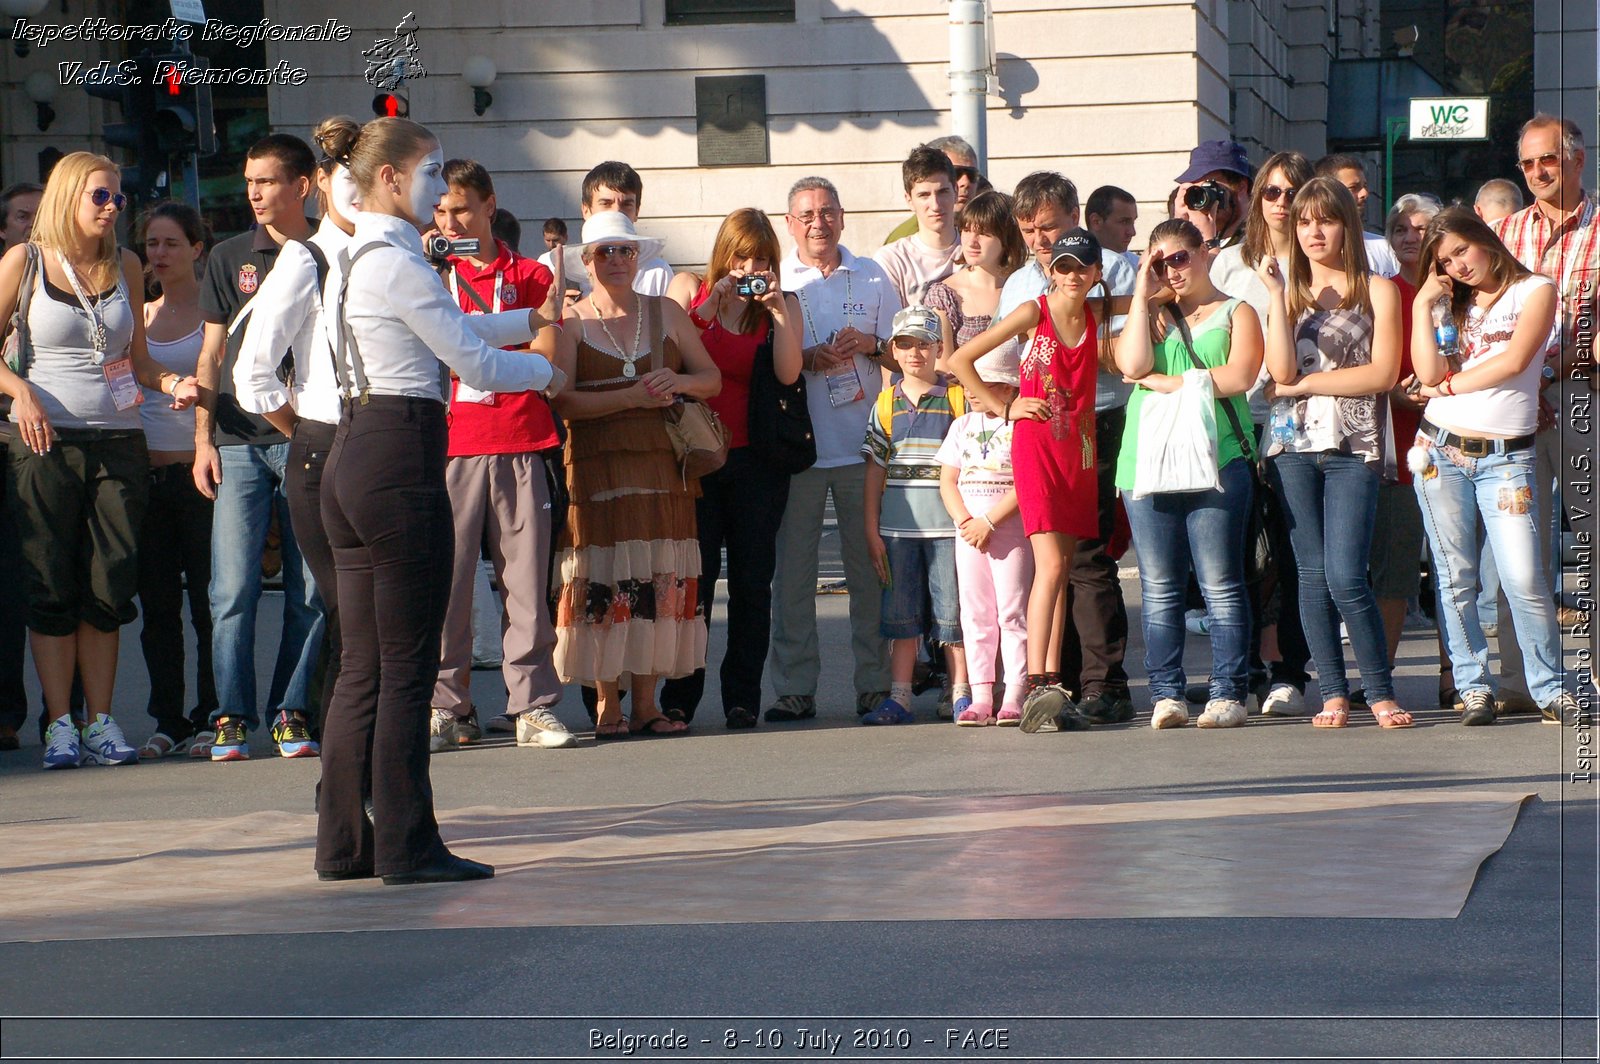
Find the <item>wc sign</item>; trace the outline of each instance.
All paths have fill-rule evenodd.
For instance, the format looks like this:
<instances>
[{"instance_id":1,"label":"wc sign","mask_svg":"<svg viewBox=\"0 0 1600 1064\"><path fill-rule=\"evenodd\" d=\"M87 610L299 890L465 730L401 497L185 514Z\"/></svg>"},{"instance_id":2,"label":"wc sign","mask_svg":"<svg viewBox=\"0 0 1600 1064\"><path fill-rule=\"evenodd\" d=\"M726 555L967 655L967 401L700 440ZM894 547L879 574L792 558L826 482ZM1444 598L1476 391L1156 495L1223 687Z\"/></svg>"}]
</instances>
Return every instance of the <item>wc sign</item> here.
<instances>
[{"instance_id":1,"label":"wc sign","mask_svg":"<svg viewBox=\"0 0 1600 1064\"><path fill-rule=\"evenodd\" d=\"M1409 139L1413 141L1446 141L1487 140L1489 135L1488 117L1490 100L1484 96L1463 98L1412 98L1409 102Z\"/></svg>"}]
</instances>

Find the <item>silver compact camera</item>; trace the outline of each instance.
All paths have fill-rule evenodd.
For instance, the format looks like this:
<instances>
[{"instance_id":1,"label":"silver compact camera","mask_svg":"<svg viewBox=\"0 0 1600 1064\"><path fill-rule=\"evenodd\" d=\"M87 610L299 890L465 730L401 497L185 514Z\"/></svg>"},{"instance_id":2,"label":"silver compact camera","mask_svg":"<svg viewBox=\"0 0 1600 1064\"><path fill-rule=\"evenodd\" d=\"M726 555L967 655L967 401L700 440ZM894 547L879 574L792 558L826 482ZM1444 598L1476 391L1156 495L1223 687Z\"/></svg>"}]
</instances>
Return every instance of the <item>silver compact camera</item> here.
<instances>
[{"instance_id":1,"label":"silver compact camera","mask_svg":"<svg viewBox=\"0 0 1600 1064\"><path fill-rule=\"evenodd\" d=\"M735 290L737 294L748 297L765 295L769 291L770 285L765 278L757 276L749 276L740 279Z\"/></svg>"}]
</instances>

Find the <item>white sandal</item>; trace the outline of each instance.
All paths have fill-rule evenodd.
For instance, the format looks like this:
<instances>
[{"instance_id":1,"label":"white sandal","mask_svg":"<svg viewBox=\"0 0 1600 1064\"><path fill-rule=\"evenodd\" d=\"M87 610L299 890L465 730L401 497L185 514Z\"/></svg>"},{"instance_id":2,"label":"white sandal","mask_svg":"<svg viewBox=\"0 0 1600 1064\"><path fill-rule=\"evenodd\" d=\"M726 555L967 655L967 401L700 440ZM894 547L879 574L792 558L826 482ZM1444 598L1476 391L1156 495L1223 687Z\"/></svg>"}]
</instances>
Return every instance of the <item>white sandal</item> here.
<instances>
[{"instance_id":1,"label":"white sandal","mask_svg":"<svg viewBox=\"0 0 1600 1064\"><path fill-rule=\"evenodd\" d=\"M193 740L192 736L180 741L175 741L163 732L158 731L148 738L139 750L138 755L141 760L180 755L187 752Z\"/></svg>"}]
</instances>

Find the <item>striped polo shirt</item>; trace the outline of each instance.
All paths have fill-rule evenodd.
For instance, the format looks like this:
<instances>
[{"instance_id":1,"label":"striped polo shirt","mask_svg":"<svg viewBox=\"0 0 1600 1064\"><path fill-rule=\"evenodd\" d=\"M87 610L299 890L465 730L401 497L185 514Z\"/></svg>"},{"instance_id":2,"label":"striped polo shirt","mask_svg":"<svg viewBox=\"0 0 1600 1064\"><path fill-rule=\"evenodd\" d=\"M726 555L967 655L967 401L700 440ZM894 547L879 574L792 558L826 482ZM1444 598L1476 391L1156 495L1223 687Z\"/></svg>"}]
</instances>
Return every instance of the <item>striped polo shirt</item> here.
<instances>
[{"instance_id":1,"label":"striped polo shirt","mask_svg":"<svg viewBox=\"0 0 1600 1064\"><path fill-rule=\"evenodd\" d=\"M938 381L913 405L906 396L900 381L893 386L891 425L885 426L880 413L882 403L873 403L861 456L887 469L887 481L882 502L879 531L886 538L940 538L954 535L954 524L944 506L939 493L940 465L936 456L956 417L950 395L961 395L961 386L942 373Z\"/></svg>"}]
</instances>

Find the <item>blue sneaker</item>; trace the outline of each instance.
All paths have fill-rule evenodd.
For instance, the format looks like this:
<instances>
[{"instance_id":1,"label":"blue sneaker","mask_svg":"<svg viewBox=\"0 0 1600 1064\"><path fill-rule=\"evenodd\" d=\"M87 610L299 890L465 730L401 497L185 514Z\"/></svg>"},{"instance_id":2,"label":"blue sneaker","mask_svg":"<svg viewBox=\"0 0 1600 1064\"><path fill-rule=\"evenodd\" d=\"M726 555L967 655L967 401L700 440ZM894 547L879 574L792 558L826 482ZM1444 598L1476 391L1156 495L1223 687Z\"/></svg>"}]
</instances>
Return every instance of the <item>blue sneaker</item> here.
<instances>
[{"instance_id":1,"label":"blue sneaker","mask_svg":"<svg viewBox=\"0 0 1600 1064\"><path fill-rule=\"evenodd\" d=\"M109 715L99 714L83 729L81 744L83 762L101 765L120 765L138 763L138 753L127 741L121 729Z\"/></svg>"},{"instance_id":2,"label":"blue sneaker","mask_svg":"<svg viewBox=\"0 0 1600 1064\"><path fill-rule=\"evenodd\" d=\"M270 732L272 740L278 747L281 756L286 758L317 757L321 754L319 745L311 736L304 717L298 712L281 711L274 721Z\"/></svg>"},{"instance_id":3,"label":"blue sneaker","mask_svg":"<svg viewBox=\"0 0 1600 1064\"><path fill-rule=\"evenodd\" d=\"M861 717L861 723L868 725L889 725L914 723L915 719L913 712L892 698L885 698L876 710Z\"/></svg>"},{"instance_id":4,"label":"blue sneaker","mask_svg":"<svg viewBox=\"0 0 1600 1064\"><path fill-rule=\"evenodd\" d=\"M974 704L973 698L966 696L962 696L954 699L952 703L952 710L951 719L959 724L963 712L972 708Z\"/></svg>"},{"instance_id":5,"label":"blue sneaker","mask_svg":"<svg viewBox=\"0 0 1600 1064\"><path fill-rule=\"evenodd\" d=\"M216 723L216 736L211 748L210 758L214 762L248 760L247 727L242 717L220 717Z\"/></svg>"},{"instance_id":6,"label":"blue sneaker","mask_svg":"<svg viewBox=\"0 0 1600 1064\"><path fill-rule=\"evenodd\" d=\"M45 752L43 756L43 769L77 768L82 758L79 731L69 715L60 718L48 726L45 733Z\"/></svg>"}]
</instances>

